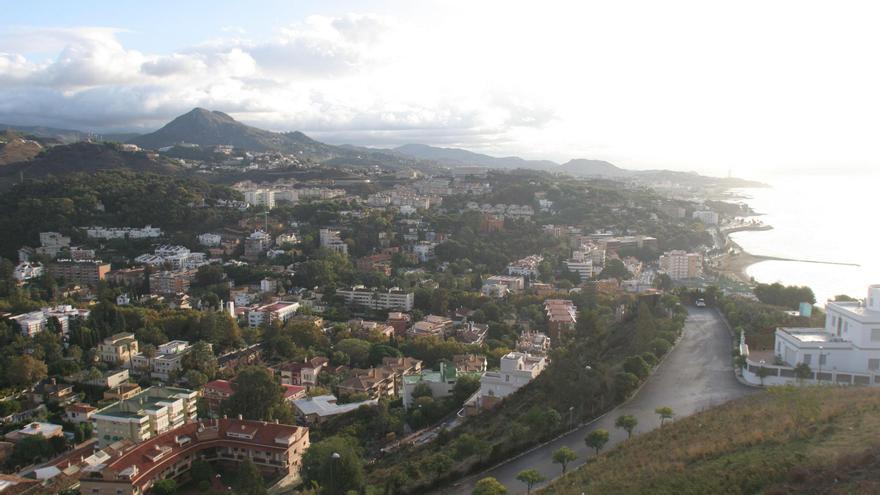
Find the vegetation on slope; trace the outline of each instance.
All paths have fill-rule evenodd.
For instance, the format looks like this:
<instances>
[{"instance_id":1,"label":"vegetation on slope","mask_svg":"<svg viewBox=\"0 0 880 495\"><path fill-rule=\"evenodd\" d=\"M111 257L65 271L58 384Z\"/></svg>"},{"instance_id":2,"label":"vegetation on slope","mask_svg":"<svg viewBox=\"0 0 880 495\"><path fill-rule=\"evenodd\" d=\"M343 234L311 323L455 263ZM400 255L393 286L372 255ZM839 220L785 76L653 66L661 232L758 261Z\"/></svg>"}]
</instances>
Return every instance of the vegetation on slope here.
<instances>
[{"instance_id":1,"label":"vegetation on slope","mask_svg":"<svg viewBox=\"0 0 880 495\"><path fill-rule=\"evenodd\" d=\"M877 474L868 469L877 460L869 454L877 448L876 438L880 431L880 390L860 388L808 388L780 387L694 415L648 433L634 437L542 490L541 495L577 495L583 493L622 494L743 494L766 493L780 494L809 493L877 493L864 487L876 487ZM821 490L810 487L808 481L818 478L817 473L828 473L820 482Z\"/></svg>"}]
</instances>

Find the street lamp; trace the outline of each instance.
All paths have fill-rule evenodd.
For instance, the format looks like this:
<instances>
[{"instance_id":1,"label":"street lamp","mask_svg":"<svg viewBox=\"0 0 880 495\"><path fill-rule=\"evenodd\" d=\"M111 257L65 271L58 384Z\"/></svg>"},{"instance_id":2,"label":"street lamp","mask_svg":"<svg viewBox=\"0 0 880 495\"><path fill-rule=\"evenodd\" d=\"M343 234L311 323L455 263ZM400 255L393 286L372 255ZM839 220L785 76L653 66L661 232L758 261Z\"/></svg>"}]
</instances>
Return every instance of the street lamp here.
<instances>
[{"instance_id":1,"label":"street lamp","mask_svg":"<svg viewBox=\"0 0 880 495\"><path fill-rule=\"evenodd\" d=\"M569 409L569 430L572 430L573 426L573 416L574 406L570 406Z\"/></svg>"},{"instance_id":2,"label":"street lamp","mask_svg":"<svg viewBox=\"0 0 880 495\"><path fill-rule=\"evenodd\" d=\"M334 494L336 492L335 487L336 489L335 466L339 460L341 456L338 452L333 452L330 457L331 459L331 481L334 489L333 492Z\"/></svg>"},{"instance_id":3,"label":"street lamp","mask_svg":"<svg viewBox=\"0 0 880 495\"><path fill-rule=\"evenodd\" d=\"M823 352L824 347L820 345L819 348L818 367L818 371L816 377L817 382L821 382L821 375Z\"/></svg>"}]
</instances>

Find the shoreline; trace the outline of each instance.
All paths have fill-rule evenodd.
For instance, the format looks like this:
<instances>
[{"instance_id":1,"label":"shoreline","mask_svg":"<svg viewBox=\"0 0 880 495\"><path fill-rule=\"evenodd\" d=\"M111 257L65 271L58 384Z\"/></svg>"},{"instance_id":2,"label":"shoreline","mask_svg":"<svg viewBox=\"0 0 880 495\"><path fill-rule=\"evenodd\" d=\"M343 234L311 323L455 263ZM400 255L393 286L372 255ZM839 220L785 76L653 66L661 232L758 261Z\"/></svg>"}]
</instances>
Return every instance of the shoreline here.
<instances>
[{"instance_id":1,"label":"shoreline","mask_svg":"<svg viewBox=\"0 0 880 495\"><path fill-rule=\"evenodd\" d=\"M744 231L761 231L772 230L772 226L764 224L749 226L745 226L728 229L718 229L719 233L723 240L726 253L718 256L713 261L719 277L725 276L739 282L750 286L757 282L748 273L748 268L755 264L765 261L782 261L859 267L861 265L853 263L790 258L752 254L746 251L737 243L730 238L729 234Z\"/></svg>"}]
</instances>

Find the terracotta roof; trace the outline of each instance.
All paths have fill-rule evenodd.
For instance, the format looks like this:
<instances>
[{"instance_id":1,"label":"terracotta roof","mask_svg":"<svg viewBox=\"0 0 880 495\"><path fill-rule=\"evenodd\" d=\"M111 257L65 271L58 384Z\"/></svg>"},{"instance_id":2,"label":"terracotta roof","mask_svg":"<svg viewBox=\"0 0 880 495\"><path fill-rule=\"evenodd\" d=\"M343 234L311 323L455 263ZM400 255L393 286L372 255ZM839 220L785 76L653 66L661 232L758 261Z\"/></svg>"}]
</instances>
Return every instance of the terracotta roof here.
<instances>
[{"instance_id":1,"label":"terracotta roof","mask_svg":"<svg viewBox=\"0 0 880 495\"><path fill-rule=\"evenodd\" d=\"M304 430L307 435L308 428L258 421L231 419L217 419L188 423L144 442L129 450L108 464L107 469L117 473L133 467L137 467L137 474L130 479L132 485L143 483L175 462L181 454L216 446L243 444L281 451L285 450L290 446L285 442L280 444L277 439L288 438Z\"/></svg>"},{"instance_id":2,"label":"terracotta roof","mask_svg":"<svg viewBox=\"0 0 880 495\"><path fill-rule=\"evenodd\" d=\"M283 385L281 386L285 389L284 394L284 398L287 399L296 398L306 390L305 387L292 385Z\"/></svg>"},{"instance_id":3,"label":"terracotta roof","mask_svg":"<svg viewBox=\"0 0 880 495\"><path fill-rule=\"evenodd\" d=\"M215 380L204 384L206 389L210 388L222 393L229 395L233 394L234 392L231 381L225 380Z\"/></svg>"}]
</instances>

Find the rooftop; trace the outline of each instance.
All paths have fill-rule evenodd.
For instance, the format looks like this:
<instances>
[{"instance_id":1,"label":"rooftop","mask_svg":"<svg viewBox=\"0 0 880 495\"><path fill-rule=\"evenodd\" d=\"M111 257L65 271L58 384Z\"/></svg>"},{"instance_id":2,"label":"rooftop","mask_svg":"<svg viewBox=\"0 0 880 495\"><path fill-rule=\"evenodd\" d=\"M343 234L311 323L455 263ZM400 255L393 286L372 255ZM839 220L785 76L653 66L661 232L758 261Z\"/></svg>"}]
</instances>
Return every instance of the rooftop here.
<instances>
[{"instance_id":1,"label":"rooftop","mask_svg":"<svg viewBox=\"0 0 880 495\"><path fill-rule=\"evenodd\" d=\"M365 400L367 401L343 404L337 404L337 398L333 395L323 395L314 397L295 400L293 405L304 415L315 415L322 417L343 414L357 409L363 405L376 405L379 399Z\"/></svg>"}]
</instances>

